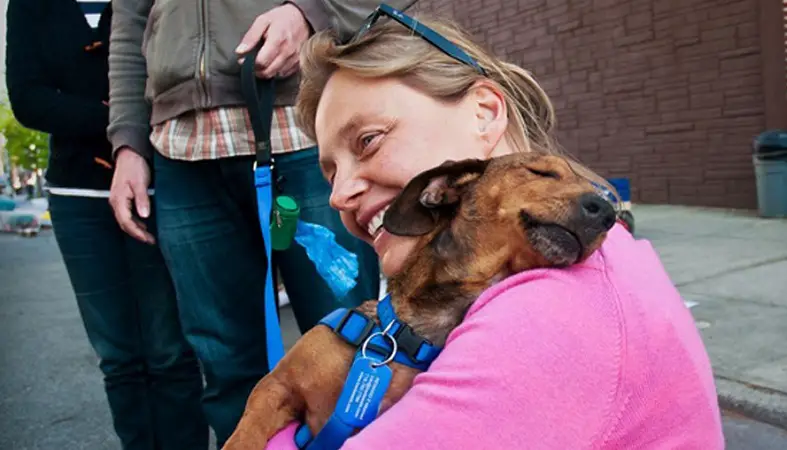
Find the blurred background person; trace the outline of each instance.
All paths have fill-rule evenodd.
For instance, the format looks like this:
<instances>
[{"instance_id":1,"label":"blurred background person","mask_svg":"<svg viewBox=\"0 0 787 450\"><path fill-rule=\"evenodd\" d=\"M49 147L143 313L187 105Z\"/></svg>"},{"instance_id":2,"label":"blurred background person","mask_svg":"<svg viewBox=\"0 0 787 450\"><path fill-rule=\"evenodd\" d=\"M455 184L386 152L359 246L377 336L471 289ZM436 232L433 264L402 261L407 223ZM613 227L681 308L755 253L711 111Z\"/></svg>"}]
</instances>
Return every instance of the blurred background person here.
<instances>
[{"instance_id":1,"label":"blurred background person","mask_svg":"<svg viewBox=\"0 0 787 450\"><path fill-rule=\"evenodd\" d=\"M45 0L9 0L7 16L7 85L11 106L17 120L25 126L50 134L50 156L47 178L51 216L55 236L68 272L89 341L98 355L115 430L125 450L178 449L206 449L208 445L208 428L200 408L202 380L198 363L180 328L173 284L158 247L142 243L128 236L117 224L107 198L113 174L111 147L106 137L108 121L108 46L112 9L109 1ZM139 224L155 234L155 223L152 217L139 220Z\"/></svg>"}]
</instances>

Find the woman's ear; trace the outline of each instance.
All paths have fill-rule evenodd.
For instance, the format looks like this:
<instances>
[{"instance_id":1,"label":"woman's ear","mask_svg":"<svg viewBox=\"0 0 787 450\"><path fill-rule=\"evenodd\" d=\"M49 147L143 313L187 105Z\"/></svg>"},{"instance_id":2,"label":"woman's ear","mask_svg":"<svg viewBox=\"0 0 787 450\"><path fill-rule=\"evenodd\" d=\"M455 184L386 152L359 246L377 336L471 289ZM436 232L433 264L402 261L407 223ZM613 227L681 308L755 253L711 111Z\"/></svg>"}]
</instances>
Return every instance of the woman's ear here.
<instances>
[{"instance_id":1,"label":"woman's ear","mask_svg":"<svg viewBox=\"0 0 787 450\"><path fill-rule=\"evenodd\" d=\"M500 141L503 137L508 126L508 120L507 107L504 96L498 85L489 80L480 80L471 88L468 98L472 103L474 111L474 118L476 122L480 140L484 143L484 150L485 156L489 157Z\"/></svg>"}]
</instances>

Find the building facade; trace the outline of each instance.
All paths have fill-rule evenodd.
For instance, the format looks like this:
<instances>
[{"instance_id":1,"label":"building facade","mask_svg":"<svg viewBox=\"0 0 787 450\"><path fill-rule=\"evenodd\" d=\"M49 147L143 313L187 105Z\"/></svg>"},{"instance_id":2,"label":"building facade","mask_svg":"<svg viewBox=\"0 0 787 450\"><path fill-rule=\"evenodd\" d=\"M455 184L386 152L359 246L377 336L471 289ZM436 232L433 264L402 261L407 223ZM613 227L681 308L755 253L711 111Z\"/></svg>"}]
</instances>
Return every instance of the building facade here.
<instances>
[{"instance_id":1,"label":"building facade","mask_svg":"<svg viewBox=\"0 0 787 450\"><path fill-rule=\"evenodd\" d=\"M428 13L455 19L499 55L532 71L555 103L558 115L558 134L562 146L605 177L630 177L633 202L745 208L756 208L756 189L751 155L752 139L766 129L787 128L787 101L786 97L784 3L773 0L421 0L412 14Z\"/></svg>"}]
</instances>

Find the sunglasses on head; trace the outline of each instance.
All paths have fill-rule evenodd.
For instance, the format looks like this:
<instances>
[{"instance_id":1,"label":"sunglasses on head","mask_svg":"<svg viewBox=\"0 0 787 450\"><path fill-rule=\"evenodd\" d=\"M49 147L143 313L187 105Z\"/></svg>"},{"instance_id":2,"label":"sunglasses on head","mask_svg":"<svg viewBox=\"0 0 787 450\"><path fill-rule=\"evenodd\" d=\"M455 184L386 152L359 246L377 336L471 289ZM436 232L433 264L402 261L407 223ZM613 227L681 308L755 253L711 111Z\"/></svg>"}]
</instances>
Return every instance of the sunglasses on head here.
<instances>
[{"instance_id":1,"label":"sunglasses on head","mask_svg":"<svg viewBox=\"0 0 787 450\"><path fill-rule=\"evenodd\" d=\"M487 76L486 70L482 68L477 61L456 45L435 31L415 19L392 7L382 2L367 19L355 35L349 39L347 43L361 39L378 22L380 18L384 16L394 20L422 38L449 56L473 68L483 76ZM415 2L414 0L404 8L405 10L412 6Z\"/></svg>"}]
</instances>

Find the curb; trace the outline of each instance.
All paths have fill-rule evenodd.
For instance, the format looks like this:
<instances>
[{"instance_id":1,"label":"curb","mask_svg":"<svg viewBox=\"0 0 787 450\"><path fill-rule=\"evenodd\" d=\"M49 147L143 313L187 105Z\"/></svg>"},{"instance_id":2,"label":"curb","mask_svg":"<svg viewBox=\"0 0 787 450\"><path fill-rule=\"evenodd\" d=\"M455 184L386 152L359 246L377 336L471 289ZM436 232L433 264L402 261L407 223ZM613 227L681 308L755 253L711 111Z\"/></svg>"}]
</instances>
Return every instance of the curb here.
<instances>
[{"instance_id":1,"label":"curb","mask_svg":"<svg viewBox=\"0 0 787 450\"><path fill-rule=\"evenodd\" d=\"M750 384L718 375L714 375L720 408L738 413L751 419L787 430L787 393L766 387Z\"/></svg>"}]
</instances>

